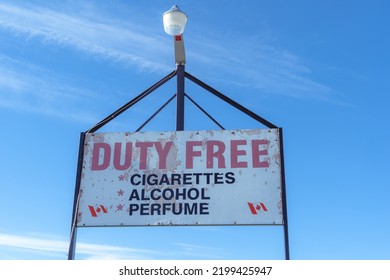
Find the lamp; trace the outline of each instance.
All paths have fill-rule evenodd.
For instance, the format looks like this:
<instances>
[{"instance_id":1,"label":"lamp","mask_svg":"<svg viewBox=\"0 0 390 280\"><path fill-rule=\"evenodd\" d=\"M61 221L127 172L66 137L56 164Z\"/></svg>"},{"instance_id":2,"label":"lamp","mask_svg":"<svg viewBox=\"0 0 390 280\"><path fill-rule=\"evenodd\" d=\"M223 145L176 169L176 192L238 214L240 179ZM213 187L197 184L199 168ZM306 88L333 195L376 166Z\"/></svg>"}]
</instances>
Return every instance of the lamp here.
<instances>
[{"instance_id":1,"label":"lamp","mask_svg":"<svg viewBox=\"0 0 390 280\"><path fill-rule=\"evenodd\" d=\"M164 13L163 16L164 29L167 34L172 35L181 35L184 31L185 25L187 21L187 17L186 14L181 11L177 5L174 5L171 9Z\"/></svg>"}]
</instances>

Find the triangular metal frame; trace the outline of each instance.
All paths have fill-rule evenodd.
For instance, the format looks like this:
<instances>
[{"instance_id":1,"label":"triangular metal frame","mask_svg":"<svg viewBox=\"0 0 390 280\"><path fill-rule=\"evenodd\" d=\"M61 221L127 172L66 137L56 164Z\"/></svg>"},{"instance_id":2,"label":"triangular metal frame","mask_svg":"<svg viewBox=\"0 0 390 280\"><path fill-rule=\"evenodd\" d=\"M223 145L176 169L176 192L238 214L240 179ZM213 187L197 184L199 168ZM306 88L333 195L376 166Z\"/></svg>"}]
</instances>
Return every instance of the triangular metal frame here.
<instances>
[{"instance_id":1,"label":"triangular metal frame","mask_svg":"<svg viewBox=\"0 0 390 280\"><path fill-rule=\"evenodd\" d=\"M127 110L147 96L154 91L177 75L178 71L175 70L147 89L134 98L114 112L102 120L90 129L85 132L87 133L91 133L95 132ZM187 72L184 72L184 77L188 79L206 90L237 109L256 120L265 126L269 128L277 128L277 126L241 105L228 97ZM175 97L173 96L154 114L149 118L147 122L149 121L156 115ZM198 105L197 106L201 111L210 117L212 117ZM188 95L184 95L192 102L194 102ZM136 130L139 131L140 129Z\"/></svg>"}]
</instances>

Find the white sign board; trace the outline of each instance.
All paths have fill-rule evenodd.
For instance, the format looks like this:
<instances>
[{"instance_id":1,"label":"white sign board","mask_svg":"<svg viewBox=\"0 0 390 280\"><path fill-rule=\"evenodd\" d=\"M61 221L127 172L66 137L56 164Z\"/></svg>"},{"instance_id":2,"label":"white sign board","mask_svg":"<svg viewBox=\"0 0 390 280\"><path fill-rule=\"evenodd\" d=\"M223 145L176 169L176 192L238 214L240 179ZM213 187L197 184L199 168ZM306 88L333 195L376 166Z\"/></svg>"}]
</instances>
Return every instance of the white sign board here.
<instances>
[{"instance_id":1,"label":"white sign board","mask_svg":"<svg viewBox=\"0 0 390 280\"><path fill-rule=\"evenodd\" d=\"M80 193L77 222L77 227L90 226L183 225L247 225L251 224L278 225L283 224L281 185L281 167L279 133L278 129L258 130L188 131L120 133L87 133L84 144L83 166L80 184Z\"/></svg>"}]
</instances>

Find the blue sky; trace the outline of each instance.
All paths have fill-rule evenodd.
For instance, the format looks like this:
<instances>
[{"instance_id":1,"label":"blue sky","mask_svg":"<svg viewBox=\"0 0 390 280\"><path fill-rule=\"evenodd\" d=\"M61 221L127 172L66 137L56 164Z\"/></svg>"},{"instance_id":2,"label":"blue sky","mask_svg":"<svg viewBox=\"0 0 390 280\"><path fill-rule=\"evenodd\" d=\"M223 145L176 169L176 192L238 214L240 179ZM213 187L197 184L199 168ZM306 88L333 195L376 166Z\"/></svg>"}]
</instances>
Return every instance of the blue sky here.
<instances>
[{"instance_id":1,"label":"blue sky","mask_svg":"<svg viewBox=\"0 0 390 280\"><path fill-rule=\"evenodd\" d=\"M334 1L256 1L174 1L8 1L0 2L0 115L2 131L0 150L0 210L0 259L66 259L72 211L78 147L80 134L175 69L172 38L163 32L162 14L176 3L189 17L184 36L187 58L186 71L212 86L231 98L284 129L284 142L291 259L390 259L389 160L389 68L390 62L388 30L390 24L387 1ZM284 259L283 229L279 227L160 227L100 228L78 230L76 259ZM173 80L100 131L134 131L176 91ZM217 100L188 81L185 91L192 96L227 129L258 128L259 124ZM187 101L185 129L219 129ZM158 117L145 127L145 131L174 130L174 107L171 103Z\"/></svg>"}]
</instances>

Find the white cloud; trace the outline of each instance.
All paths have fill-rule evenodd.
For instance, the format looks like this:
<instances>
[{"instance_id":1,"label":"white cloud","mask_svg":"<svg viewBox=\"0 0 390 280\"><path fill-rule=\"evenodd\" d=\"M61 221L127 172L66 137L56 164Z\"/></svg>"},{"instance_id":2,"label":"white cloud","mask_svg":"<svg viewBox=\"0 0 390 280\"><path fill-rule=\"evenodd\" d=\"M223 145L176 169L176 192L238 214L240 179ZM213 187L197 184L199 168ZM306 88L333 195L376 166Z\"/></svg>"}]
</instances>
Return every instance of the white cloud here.
<instances>
[{"instance_id":1,"label":"white cloud","mask_svg":"<svg viewBox=\"0 0 390 280\"><path fill-rule=\"evenodd\" d=\"M122 21L105 16L96 11L89 13L85 11L80 11L64 12L38 6L25 6L14 4L0 4L0 30L5 31L3 40L7 40L7 36L14 36L18 40L31 40L32 45L36 40L52 49L60 47L81 52L85 57L92 56L97 59L103 59L109 62L114 62L120 65L133 67L137 70L165 73L173 69L159 62L161 58L169 49L162 46L159 34L151 37L147 26L140 27L128 21ZM0 106L14 110L31 112L80 121L91 124L97 122L96 112L90 109L98 106L91 106L85 108L86 103L92 105L94 101L108 98L96 88L88 88L81 86L78 80L69 73L58 74L57 69L48 69L43 66L29 62L21 57L13 59L12 54L5 54L0 57ZM44 56L44 46L39 52ZM57 55L61 55L63 50L59 50Z\"/></svg>"},{"instance_id":2,"label":"white cloud","mask_svg":"<svg viewBox=\"0 0 390 280\"><path fill-rule=\"evenodd\" d=\"M24 111L77 120L91 123L97 119L91 113L83 111L77 104L85 103L86 100L97 97L90 90L72 86L67 82L65 82L54 73L34 65L4 56L0 56L0 106L18 111Z\"/></svg>"},{"instance_id":3,"label":"white cloud","mask_svg":"<svg viewBox=\"0 0 390 280\"><path fill-rule=\"evenodd\" d=\"M216 69L216 71L210 71L208 78L214 79L219 84L233 85L234 87L250 89L254 90L263 94L274 94L288 96L296 98L306 98L323 99L331 94L332 89L324 85L314 81L310 78L311 72L310 68L306 66L303 59L286 50L271 45L264 42L259 38L242 38L216 38L215 43L205 42L201 40L195 40L195 49L202 50L197 53L190 53L194 58L203 61L212 69ZM218 42L225 42L224 46Z\"/></svg>"},{"instance_id":4,"label":"white cloud","mask_svg":"<svg viewBox=\"0 0 390 280\"><path fill-rule=\"evenodd\" d=\"M162 252L153 250L135 248L131 248L126 246L118 246L90 243L78 241L76 245L76 258L81 259L96 260L100 259L104 260L135 259L141 260L166 258L169 259L223 259L225 254L220 248L184 243L173 243L171 247L172 251L166 251ZM17 251L24 252L23 256L33 256L38 259L67 259L69 242L62 237L53 235L35 233L25 234L14 234L0 233L0 251L5 251L0 255L0 259L17 259L19 254L12 254Z\"/></svg>"},{"instance_id":5,"label":"white cloud","mask_svg":"<svg viewBox=\"0 0 390 280\"><path fill-rule=\"evenodd\" d=\"M170 40L160 31L151 31L151 26L135 24L131 18L116 18L100 9L81 8L77 11L77 4L68 9L60 8L54 5L50 8L16 2L20 4L0 4L0 29L23 39L32 40L36 39L45 45L65 48L122 65L133 67L138 70L160 73L167 73L173 68L161 61L171 62L171 46L164 45ZM260 37L224 36L219 37L196 34L191 34L191 45L187 50L188 61L192 61L192 69L199 69L204 75L198 77L202 79L206 78L212 83L251 91L267 96L275 94L299 98L327 99L332 93L332 89L311 79L311 71L300 58L288 51L269 44ZM72 84L41 67L8 58L8 63L0 65L0 101L0 106L18 110L22 110L93 123L97 120L90 109L81 108L80 104L86 104L87 94L91 94L91 89L82 88L76 83ZM242 98L254 98L248 95Z\"/></svg>"},{"instance_id":6,"label":"white cloud","mask_svg":"<svg viewBox=\"0 0 390 280\"><path fill-rule=\"evenodd\" d=\"M120 61L128 64L137 66L139 69L155 71L166 71L169 67L152 58L160 57L167 50L161 43L160 36L147 36L151 33L147 28L128 23L125 24L115 20L112 20L99 14L79 16L64 13L40 7L29 7L15 6L7 4L0 4L0 28L31 38L38 38L47 43L51 43L74 48L84 52L97 55L112 60ZM101 20L105 17L105 21Z\"/></svg>"},{"instance_id":7,"label":"white cloud","mask_svg":"<svg viewBox=\"0 0 390 280\"><path fill-rule=\"evenodd\" d=\"M47 258L54 255L59 256L63 256L63 259L66 259L68 250L69 242L63 240L62 238L54 236L46 236L34 234L19 235L0 233L0 247L32 252L39 256L41 258ZM133 248L96 244L80 242L77 243L76 258L91 259L149 259L158 254L156 251ZM12 255L9 251L7 255L0 255L1 258L6 258L10 259L14 257Z\"/></svg>"}]
</instances>

